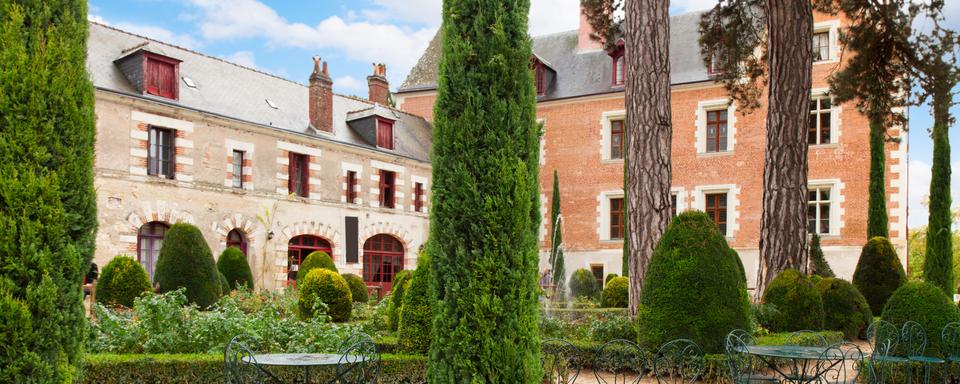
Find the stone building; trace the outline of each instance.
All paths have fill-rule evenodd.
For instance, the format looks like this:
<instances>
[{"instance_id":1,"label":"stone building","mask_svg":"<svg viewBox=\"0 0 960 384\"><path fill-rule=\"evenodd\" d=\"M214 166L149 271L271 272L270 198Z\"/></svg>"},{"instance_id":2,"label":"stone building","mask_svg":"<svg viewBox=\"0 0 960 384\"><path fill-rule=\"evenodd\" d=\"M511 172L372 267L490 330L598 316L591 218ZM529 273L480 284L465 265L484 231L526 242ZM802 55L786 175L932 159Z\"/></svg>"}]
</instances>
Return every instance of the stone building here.
<instances>
[{"instance_id":1,"label":"stone building","mask_svg":"<svg viewBox=\"0 0 960 384\"><path fill-rule=\"evenodd\" d=\"M200 53L91 22L88 46L88 68L95 87L97 130L95 170L99 225L95 261L101 266L120 253L136 257L152 276L164 232L172 223L187 222L199 227L216 258L228 245L240 248L248 257L258 289L281 289L289 283L301 260L314 249L330 253L340 271L362 275L369 285L389 289L395 271L413 268L428 233L431 128L426 119L389 107L385 66L376 64L369 79L370 99L334 94L327 64L317 58L307 86Z\"/></svg>"},{"instance_id":2,"label":"stone building","mask_svg":"<svg viewBox=\"0 0 960 384\"><path fill-rule=\"evenodd\" d=\"M624 70L622 45L609 51L589 38L591 28L582 17L579 30L534 37L531 62L538 94L537 112L544 129L541 150L541 179L543 223L541 237L541 269L545 270L552 226L548 222L553 170L559 172L566 266L568 273L578 268L591 268L600 281L606 273L621 273L623 227L619 225L623 206ZM752 285L757 271L765 142L766 96L761 98L761 107L749 114L739 110L699 56L698 23L702 13L689 13L671 17L670 39L673 135L672 152L674 210L698 209L709 213L743 259ZM838 35L845 18L817 13L815 17L813 85L810 109L809 231L820 233L826 257L839 276L850 279L866 237L869 164L868 122L852 103L833 104L826 78L844 62ZM907 136L891 130L890 134L904 141L887 144L887 189L891 239L905 258L907 227ZM436 95L440 40L438 33L395 96L400 109L432 119L432 108Z\"/></svg>"}]
</instances>

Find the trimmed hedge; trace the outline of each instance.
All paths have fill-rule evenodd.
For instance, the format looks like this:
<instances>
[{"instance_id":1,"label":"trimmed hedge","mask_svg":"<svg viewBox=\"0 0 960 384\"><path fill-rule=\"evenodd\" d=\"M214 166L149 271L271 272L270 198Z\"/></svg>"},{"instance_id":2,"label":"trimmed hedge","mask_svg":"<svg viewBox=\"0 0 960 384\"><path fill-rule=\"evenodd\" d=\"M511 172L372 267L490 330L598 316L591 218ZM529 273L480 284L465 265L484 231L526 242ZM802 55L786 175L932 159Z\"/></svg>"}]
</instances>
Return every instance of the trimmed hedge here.
<instances>
[{"instance_id":1,"label":"trimmed hedge","mask_svg":"<svg viewBox=\"0 0 960 384\"><path fill-rule=\"evenodd\" d=\"M607 282L602 294L602 307L609 308L625 308L628 306L629 292L629 280L625 277L614 277Z\"/></svg>"},{"instance_id":2,"label":"trimmed hedge","mask_svg":"<svg viewBox=\"0 0 960 384\"><path fill-rule=\"evenodd\" d=\"M941 340L940 335L943 328L947 323L960 321L960 313L950 298L948 298L938 286L926 282L918 281L908 283L897 289L889 299L882 314L882 319L900 327L907 321L916 321L923 327L927 335L927 341L926 356L942 356L940 348Z\"/></svg>"},{"instance_id":3,"label":"trimmed hedge","mask_svg":"<svg viewBox=\"0 0 960 384\"><path fill-rule=\"evenodd\" d=\"M844 280L835 278L824 278L815 285L822 296L824 311L824 329L842 331L847 339L853 340L862 335L873 318L869 305L866 300L853 284Z\"/></svg>"},{"instance_id":4,"label":"trimmed hedge","mask_svg":"<svg viewBox=\"0 0 960 384\"><path fill-rule=\"evenodd\" d=\"M896 290L906 282L906 275L895 249L888 239L883 237L873 237L863 248L853 278L853 283L864 296L869 304L873 313L882 313L887 301L892 294Z\"/></svg>"},{"instance_id":5,"label":"trimmed hedge","mask_svg":"<svg viewBox=\"0 0 960 384\"><path fill-rule=\"evenodd\" d=\"M574 271L570 278L568 283L570 294L574 297L588 297L595 298L601 290L597 283L596 278L590 270L582 268Z\"/></svg>"},{"instance_id":6,"label":"trimmed hedge","mask_svg":"<svg viewBox=\"0 0 960 384\"><path fill-rule=\"evenodd\" d=\"M772 304L779 310L770 320L770 324L765 324L770 331L779 332L785 332L803 330L822 330L824 323L824 306L822 297L813 282L799 271L792 269L788 269L779 273L771 282L763 295L763 304Z\"/></svg>"},{"instance_id":7,"label":"trimmed hedge","mask_svg":"<svg viewBox=\"0 0 960 384\"><path fill-rule=\"evenodd\" d=\"M219 281L220 281L221 291L224 295L228 294L231 290L230 285L227 279L224 275L223 273L218 271Z\"/></svg>"},{"instance_id":8,"label":"trimmed hedge","mask_svg":"<svg viewBox=\"0 0 960 384\"><path fill-rule=\"evenodd\" d=\"M429 279L430 270L429 257L423 253L419 258L416 271L410 281L403 298L403 303L399 311L398 343L401 351L406 352L424 354L428 352L432 339L433 304L431 298Z\"/></svg>"},{"instance_id":9,"label":"trimmed hedge","mask_svg":"<svg viewBox=\"0 0 960 384\"><path fill-rule=\"evenodd\" d=\"M747 287L747 277L744 265L741 258L738 253L734 249L730 248L729 253L730 257L734 260L738 269L741 280L745 287Z\"/></svg>"},{"instance_id":10,"label":"trimmed hedge","mask_svg":"<svg viewBox=\"0 0 960 384\"><path fill-rule=\"evenodd\" d=\"M139 263L130 256L121 255L114 258L104 266L97 281L94 295L97 302L107 305L121 305L129 308L133 307L134 299L145 293L151 291L151 287L147 273Z\"/></svg>"},{"instance_id":11,"label":"trimmed hedge","mask_svg":"<svg viewBox=\"0 0 960 384\"><path fill-rule=\"evenodd\" d=\"M609 273L611 274L607 274L604 281L604 286L606 286L606 284L610 282L610 280L614 278L619 277L618 275L614 273Z\"/></svg>"},{"instance_id":12,"label":"trimmed hedge","mask_svg":"<svg viewBox=\"0 0 960 384\"><path fill-rule=\"evenodd\" d=\"M407 281L413 277L413 270L402 270L394 275L392 290L390 297L390 301L388 309L388 322L391 330L396 331L399 326L399 313L402 303Z\"/></svg>"},{"instance_id":13,"label":"trimmed hedge","mask_svg":"<svg viewBox=\"0 0 960 384\"><path fill-rule=\"evenodd\" d=\"M326 252L320 251L314 251L305 258L299 266L297 273L297 283L301 282L303 277L304 277L312 270L316 268L323 268L335 272L339 272L332 259Z\"/></svg>"},{"instance_id":14,"label":"trimmed hedge","mask_svg":"<svg viewBox=\"0 0 960 384\"><path fill-rule=\"evenodd\" d=\"M367 303L369 300L369 296L366 284L360 276L347 273L349 274L340 274L342 276L349 286L352 294L353 302L362 303Z\"/></svg>"},{"instance_id":15,"label":"trimmed hedge","mask_svg":"<svg viewBox=\"0 0 960 384\"><path fill-rule=\"evenodd\" d=\"M334 322L345 322L350 320L353 308L351 291L346 281L337 273L324 268L316 268L305 276L300 284L298 304L301 316L306 319L314 316L314 304L318 300L327 305L327 313Z\"/></svg>"},{"instance_id":16,"label":"trimmed hedge","mask_svg":"<svg viewBox=\"0 0 960 384\"><path fill-rule=\"evenodd\" d=\"M199 229L191 224L183 223L178 223L173 225L167 230L160 250L155 272L155 281L159 284L161 293L177 290L182 287L186 288L186 296L189 301L195 303L202 308L208 307L216 302L222 296L222 290L218 271L210 250Z\"/></svg>"},{"instance_id":17,"label":"trimmed hedge","mask_svg":"<svg viewBox=\"0 0 960 384\"><path fill-rule=\"evenodd\" d=\"M254 286L253 275L246 256L240 249L233 247L227 247L221 254L217 262L217 268L227 279L231 291L236 289L240 286L246 285L249 290L253 290Z\"/></svg>"}]
</instances>

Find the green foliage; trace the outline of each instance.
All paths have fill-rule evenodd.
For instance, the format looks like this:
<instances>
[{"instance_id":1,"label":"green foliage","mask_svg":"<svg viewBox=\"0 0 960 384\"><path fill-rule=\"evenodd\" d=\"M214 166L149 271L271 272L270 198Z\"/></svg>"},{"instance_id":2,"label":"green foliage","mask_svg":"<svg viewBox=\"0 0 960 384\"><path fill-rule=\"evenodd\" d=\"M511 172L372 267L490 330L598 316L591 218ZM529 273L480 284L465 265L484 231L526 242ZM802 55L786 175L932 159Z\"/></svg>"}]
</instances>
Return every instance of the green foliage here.
<instances>
[{"instance_id":1,"label":"green foliage","mask_svg":"<svg viewBox=\"0 0 960 384\"><path fill-rule=\"evenodd\" d=\"M889 237L889 221L888 217L885 180L886 142L886 128L882 127L880 122L875 119L870 120L870 134L869 138L870 148L869 196L868 201L867 238L882 237ZM897 114L885 113L887 115L895 115Z\"/></svg>"},{"instance_id":2,"label":"green foliage","mask_svg":"<svg viewBox=\"0 0 960 384\"><path fill-rule=\"evenodd\" d=\"M4 330L0 335L0 360L5 366L0 372L0 381L12 383L27 377L43 377L40 375L50 375L49 368L42 362L40 356L35 352L30 350L30 342L35 337L28 305L20 300L13 298L8 292L0 291L0 329Z\"/></svg>"},{"instance_id":3,"label":"green foliage","mask_svg":"<svg viewBox=\"0 0 960 384\"><path fill-rule=\"evenodd\" d=\"M603 290L601 303L603 307L611 307L626 308L629 303L629 279L625 277L614 277L608 281Z\"/></svg>"},{"instance_id":4,"label":"green foliage","mask_svg":"<svg viewBox=\"0 0 960 384\"><path fill-rule=\"evenodd\" d=\"M779 313L772 318L769 324L764 324L772 332L785 332L803 330L822 330L824 325L824 303L820 293L808 277L793 269L788 269L781 272L773 279L763 295L763 303L775 305Z\"/></svg>"},{"instance_id":5,"label":"green foliage","mask_svg":"<svg viewBox=\"0 0 960 384\"><path fill-rule=\"evenodd\" d=\"M827 278L832 278L836 276L829 264L826 260L822 249L819 235L813 234L809 251L809 252L815 275Z\"/></svg>"},{"instance_id":6,"label":"green foliage","mask_svg":"<svg viewBox=\"0 0 960 384\"><path fill-rule=\"evenodd\" d=\"M910 230L908 236L908 243L909 255L908 259L909 265L907 276L909 281L919 280L923 279L924 265L926 250L927 231L925 225L916 229ZM953 238L951 242L952 246L953 264L954 276L960 276L960 232L954 231L952 234Z\"/></svg>"},{"instance_id":7,"label":"green foliage","mask_svg":"<svg viewBox=\"0 0 960 384\"><path fill-rule=\"evenodd\" d=\"M228 295L230 291L231 291L229 282L228 281L226 277L219 271L217 272L220 284L221 290L221 292L223 292Z\"/></svg>"},{"instance_id":8,"label":"green foliage","mask_svg":"<svg viewBox=\"0 0 960 384\"><path fill-rule=\"evenodd\" d=\"M229 284L229 289L225 293L236 289L240 286L244 286L249 289L253 290L254 286L253 275L246 256L240 249L233 247L227 247L221 254L217 262L217 268L226 278Z\"/></svg>"},{"instance_id":9,"label":"green foliage","mask_svg":"<svg viewBox=\"0 0 960 384\"><path fill-rule=\"evenodd\" d=\"M571 296L577 298L583 297L596 298L600 290L596 278L590 270L583 268L574 271L570 278L568 283Z\"/></svg>"},{"instance_id":10,"label":"green foliage","mask_svg":"<svg viewBox=\"0 0 960 384\"><path fill-rule=\"evenodd\" d=\"M356 303L367 303L369 300L369 296L366 284L360 276L353 274L343 274L341 275L348 284L350 288L353 300Z\"/></svg>"},{"instance_id":11,"label":"green foliage","mask_svg":"<svg viewBox=\"0 0 960 384\"><path fill-rule=\"evenodd\" d=\"M604 280L604 284L606 287L606 284L610 282L611 279L618 277L618 275L614 273L609 273L611 274L607 274Z\"/></svg>"},{"instance_id":12,"label":"green foliage","mask_svg":"<svg viewBox=\"0 0 960 384\"><path fill-rule=\"evenodd\" d=\"M433 305L429 284L430 264L429 257L425 254L421 254L417 264L417 269L409 283L409 287L404 295L402 307L399 312L400 323L398 329L398 340L400 350L406 353L424 354L428 352L432 338Z\"/></svg>"},{"instance_id":13,"label":"green foliage","mask_svg":"<svg viewBox=\"0 0 960 384\"><path fill-rule=\"evenodd\" d=\"M734 329L747 329L749 325L749 300L739 267L730 255L729 248L724 237L710 219L702 212L688 211L675 217L664 233L651 258L642 292L640 311L637 316L639 321L639 340L643 346L658 346L667 341L678 338L687 338L696 342L706 353L718 353L723 351L725 335Z\"/></svg>"},{"instance_id":14,"label":"green foliage","mask_svg":"<svg viewBox=\"0 0 960 384\"><path fill-rule=\"evenodd\" d=\"M942 356L940 345L940 332L947 323L960 321L960 313L950 298L945 295L936 285L925 282L910 282L897 289L889 299L882 313L882 319L900 327L907 321L916 321L923 327L927 335L927 341L926 356Z\"/></svg>"},{"instance_id":15,"label":"green foliage","mask_svg":"<svg viewBox=\"0 0 960 384\"><path fill-rule=\"evenodd\" d=\"M863 334L866 328L873 321L873 316L867 301L854 285L844 280L835 278L826 278L815 284L822 297L824 310L824 329L842 331L847 339L853 340Z\"/></svg>"},{"instance_id":16,"label":"green foliage","mask_svg":"<svg viewBox=\"0 0 960 384\"><path fill-rule=\"evenodd\" d=\"M637 340L637 323L628 316L620 315L611 315L595 319L593 319L589 330L590 340L601 343L616 339Z\"/></svg>"},{"instance_id":17,"label":"green foliage","mask_svg":"<svg viewBox=\"0 0 960 384\"><path fill-rule=\"evenodd\" d=\"M317 315L315 308L318 302L322 302L327 308L327 313L334 322L345 322L350 320L352 311L352 296L349 285L338 273L324 268L315 268L303 278L298 289L299 293L299 309L302 318L311 318Z\"/></svg>"},{"instance_id":18,"label":"green foliage","mask_svg":"<svg viewBox=\"0 0 960 384\"><path fill-rule=\"evenodd\" d=\"M147 273L139 263L130 256L121 255L114 258L103 267L96 283L95 298L98 303L109 305L121 305L127 307L133 307L134 299L152 290Z\"/></svg>"},{"instance_id":19,"label":"green foliage","mask_svg":"<svg viewBox=\"0 0 960 384\"><path fill-rule=\"evenodd\" d=\"M551 244L550 262L552 277L552 281L555 286L555 291L553 294L553 300L562 300L565 296L563 280L565 275L565 261L563 251L562 219L560 210L561 202L558 172L555 169L554 173L553 192L551 204L551 219L550 224L551 232L551 236L550 240Z\"/></svg>"},{"instance_id":20,"label":"green foliage","mask_svg":"<svg viewBox=\"0 0 960 384\"><path fill-rule=\"evenodd\" d=\"M210 250L199 229L191 224L183 223L178 223L171 226L166 232L155 269L155 282L159 285L161 293L173 291L182 288L186 288L186 296L191 303L195 303L202 308L208 307L217 301L223 293L218 271Z\"/></svg>"},{"instance_id":21,"label":"green foliage","mask_svg":"<svg viewBox=\"0 0 960 384\"><path fill-rule=\"evenodd\" d=\"M738 253L734 249L730 248L729 251L730 258L734 260L738 269L741 280L745 287L747 286L747 282L746 271L743 265L742 260Z\"/></svg>"},{"instance_id":22,"label":"green foliage","mask_svg":"<svg viewBox=\"0 0 960 384\"><path fill-rule=\"evenodd\" d=\"M302 281L302 278L315 268L323 268L337 273L338 271L331 257L326 252L320 251L314 251L307 256L299 266L297 273L297 279L298 283Z\"/></svg>"},{"instance_id":23,"label":"green foliage","mask_svg":"<svg viewBox=\"0 0 960 384\"><path fill-rule=\"evenodd\" d=\"M394 275L392 291L390 298L390 305L388 309L388 322L392 331L396 331L399 326L399 311L402 305L406 284L413 275L413 271L409 270L402 270Z\"/></svg>"},{"instance_id":24,"label":"green foliage","mask_svg":"<svg viewBox=\"0 0 960 384\"><path fill-rule=\"evenodd\" d=\"M945 122L934 126L933 130L934 152L934 159L931 170L932 174L930 186L929 205L929 223L927 227L927 233L925 259L923 273L925 281L935 284L948 295L956 293L956 286L953 261L953 234L951 228L953 220L951 208L950 183L951 175L950 152L950 144L947 130L948 126Z\"/></svg>"},{"instance_id":25,"label":"green foliage","mask_svg":"<svg viewBox=\"0 0 960 384\"><path fill-rule=\"evenodd\" d=\"M863 248L853 276L853 283L867 300L873 313L881 313L890 295L906 281L904 269L893 246L888 239L881 237L871 238Z\"/></svg>"}]
</instances>

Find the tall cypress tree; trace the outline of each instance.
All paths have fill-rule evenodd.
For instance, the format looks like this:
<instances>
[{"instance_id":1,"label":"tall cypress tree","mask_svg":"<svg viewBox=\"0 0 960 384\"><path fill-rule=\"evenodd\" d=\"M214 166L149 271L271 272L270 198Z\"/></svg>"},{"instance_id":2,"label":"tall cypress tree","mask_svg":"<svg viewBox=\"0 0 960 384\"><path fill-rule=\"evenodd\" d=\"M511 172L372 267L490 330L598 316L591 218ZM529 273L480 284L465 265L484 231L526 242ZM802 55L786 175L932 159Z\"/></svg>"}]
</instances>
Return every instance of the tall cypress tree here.
<instances>
[{"instance_id":1,"label":"tall cypress tree","mask_svg":"<svg viewBox=\"0 0 960 384\"><path fill-rule=\"evenodd\" d=\"M85 68L87 29L85 0L22 1L0 0L0 105L0 261L0 296L28 311L18 311L16 322L0 321L1 344L15 349L3 349L0 360L0 382L19 382L27 378L33 382L52 383L70 383L74 380L85 321L80 286L93 252L96 217L93 184L93 142L94 138L93 91Z\"/></svg>"},{"instance_id":2,"label":"tall cypress tree","mask_svg":"<svg viewBox=\"0 0 960 384\"><path fill-rule=\"evenodd\" d=\"M551 246L550 263L552 271L552 281L555 287L553 294L556 299L563 299L564 295L565 279L565 262L563 253L562 220L560 210L560 194L558 173L555 169L554 174L553 192L551 206L551 222L550 226L551 230Z\"/></svg>"},{"instance_id":3,"label":"tall cypress tree","mask_svg":"<svg viewBox=\"0 0 960 384\"><path fill-rule=\"evenodd\" d=\"M531 52L527 21L530 0L447 0L443 2L442 42L433 145L433 198L428 251L432 262L431 287L437 300L434 318L434 338L430 352L429 382L437 383L534 383L542 378L539 350L537 283L539 210L538 169L538 132L535 120L535 92L529 66Z\"/></svg>"}]
</instances>

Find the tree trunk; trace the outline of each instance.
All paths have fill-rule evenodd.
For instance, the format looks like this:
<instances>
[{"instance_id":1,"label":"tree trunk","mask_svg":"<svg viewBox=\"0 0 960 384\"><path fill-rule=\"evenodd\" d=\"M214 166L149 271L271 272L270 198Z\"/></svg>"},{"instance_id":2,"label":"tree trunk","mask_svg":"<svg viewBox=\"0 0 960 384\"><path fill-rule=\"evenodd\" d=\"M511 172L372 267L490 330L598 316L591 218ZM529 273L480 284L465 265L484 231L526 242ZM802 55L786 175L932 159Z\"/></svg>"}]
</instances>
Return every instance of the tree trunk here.
<instances>
[{"instance_id":1,"label":"tree trunk","mask_svg":"<svg viewBox=\"0 0 960 384\"><path fill-rule=\"evenodd\" d=\"M671 218L670 199L671 173L671 100L669 46L669 0L626 1L626 96L628 161L626 166L628 227L627 238L629 253L629 309L632 316L636 315L640 301L640 293L650 257Z\"/></svg>"},{"instance_id":2,"label":"tree trunk","mask_svg":"<svg viewBox=\"0 0 960 384\"><path fill-rule=\"evenodd\" d=\"M769 0L768 5L769 50L768 54L769 76L767 127L767 141L765 154L764 183L760 240L760 255L756 294L758 301L771 280L780 272L789 268L806 270L807 250L806 200L808 165L808 129L812 63L811 40L813 24L811 4L809 0Z\"/></svg>"}]
</instances>

